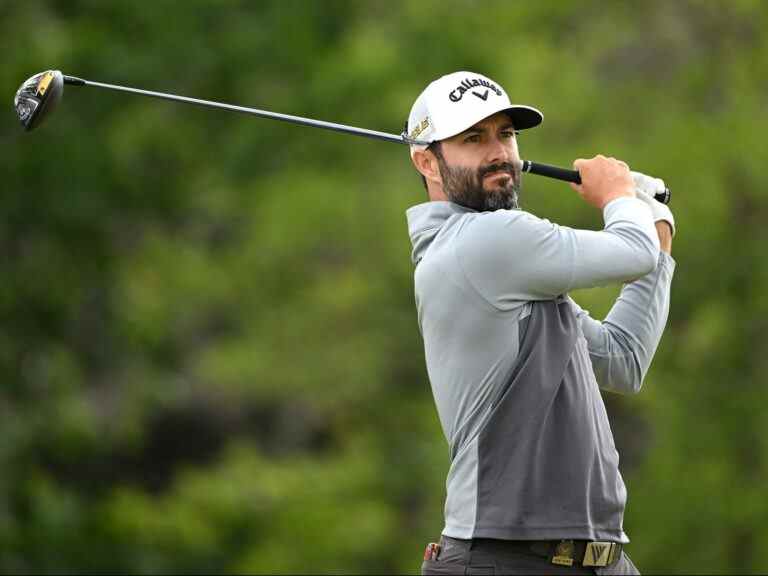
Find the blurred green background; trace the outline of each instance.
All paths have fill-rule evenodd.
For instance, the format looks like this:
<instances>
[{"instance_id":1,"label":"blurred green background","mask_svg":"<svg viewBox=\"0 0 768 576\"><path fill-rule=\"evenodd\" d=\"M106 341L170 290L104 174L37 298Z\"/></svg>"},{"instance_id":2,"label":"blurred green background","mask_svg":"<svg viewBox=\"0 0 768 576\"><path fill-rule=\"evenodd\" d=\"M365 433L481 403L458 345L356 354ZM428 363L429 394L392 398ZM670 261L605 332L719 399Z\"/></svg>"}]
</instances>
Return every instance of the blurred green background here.
<instances>
[{"instance_id":1,"label":"blurred green background","mask_svg":"<svg viewBox=\"0 0 768 576\"><path fill-rule=\"evenodd\" d=\"M522 157L569 167L573 159L606 152L670 184L679 232L672 251L678 263L668 328L640 396L605 395L630 495L625 524L632 541L628 551L643 572L759 572L768 570L768 420L765 416L768 319L768 195L765 184L768 93L768 4L762 1L377 1L171 2L27 0L0 3L0 85L4 107L0 119L0 572L417 573L425 543L439 537L448 453L433 407L415 315L405 209L426 199L404 147L291 125L88 88L67 87L59 109L40 130L25 135L12 111L13 94L26 77L52 67L83 78L247 105L398 133L414 99L429 81L452 70L475 69L502 83L514 101L538 106L547 117L542 127L520 136ZM561 224L599 229L602 220L562 183L530 176L524 181L523 207ZM618 286L573 294L598 319L608 311Z\"/></svg>"}]
</instances>

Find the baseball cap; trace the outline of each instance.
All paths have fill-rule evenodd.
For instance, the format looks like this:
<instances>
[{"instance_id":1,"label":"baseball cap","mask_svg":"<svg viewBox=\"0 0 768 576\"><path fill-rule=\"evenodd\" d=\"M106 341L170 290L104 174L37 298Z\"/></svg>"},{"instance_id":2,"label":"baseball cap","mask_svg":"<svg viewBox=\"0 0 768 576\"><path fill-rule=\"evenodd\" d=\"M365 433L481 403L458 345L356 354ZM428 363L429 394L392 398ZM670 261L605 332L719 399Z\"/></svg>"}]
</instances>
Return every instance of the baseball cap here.
<instances>
[{"instance_id":1,"label":"baseball cap","mask_svg":"<svg viewBox=\"0 0 768 576\"><path fill-rule=\"evenodd\" d=\"M458 71L441 77L428 85L415 101L411 109L404 137L425 144L411 145L422 149L429 143L451 137L467 129L485 118L499 112L505 112L511 117L515 130L521 130L538 126L543 120L543 114L538 110L530 106L511 103L507 94L500 85L483 75L467 71Z\"/></svg>"}]
</instances>

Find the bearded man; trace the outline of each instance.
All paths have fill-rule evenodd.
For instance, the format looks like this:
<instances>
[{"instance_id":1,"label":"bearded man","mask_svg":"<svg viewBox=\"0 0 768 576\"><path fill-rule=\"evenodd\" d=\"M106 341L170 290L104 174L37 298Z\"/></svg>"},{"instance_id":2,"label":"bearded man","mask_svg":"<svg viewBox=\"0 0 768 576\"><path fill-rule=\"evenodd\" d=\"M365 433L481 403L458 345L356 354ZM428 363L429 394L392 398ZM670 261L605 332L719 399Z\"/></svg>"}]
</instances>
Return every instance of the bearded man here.
<instances>
[{"instance_id":1,"label":"bearded man","mask_svg":"<svg viewBox=\"0 0 768 576\"><path fill-rule=\"evenodd\" d=\"M430 383L450 454L444 525L440 543L427 545L422 574L494 573L638 574L623 548L630 541L622 528L627 494L601 392L638 393L666 324L674 262L670 255L675 222L669 210L642 190L643 174L634 178L625 162L600 155L574 161L583 183L571 186L585 202L602 211L605 227L597 232L558 225L520 209L521 166L516 133L540 124L544 116L534 107L513 104L499 83L474 72L455 72L432 82L414 102L406 129L409 139L425 143L411 146L411 160L422 177L430 200L406 211L413 250L416 305ZM624 282L620 295L603 322L593 319L567 295L573 290Z\"/></svg>"}]
</instances>

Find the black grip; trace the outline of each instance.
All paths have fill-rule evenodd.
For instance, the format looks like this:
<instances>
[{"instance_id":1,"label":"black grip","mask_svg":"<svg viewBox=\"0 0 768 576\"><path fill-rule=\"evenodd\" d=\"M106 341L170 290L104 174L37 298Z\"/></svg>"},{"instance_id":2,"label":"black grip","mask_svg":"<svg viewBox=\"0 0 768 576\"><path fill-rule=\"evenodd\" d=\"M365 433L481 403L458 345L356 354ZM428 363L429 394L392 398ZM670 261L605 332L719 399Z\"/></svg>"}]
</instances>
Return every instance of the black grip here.
<instances>
[{"instance_id":1,"label":"black grip","mask_svg":"<svg viewBox=\"0 0 768 576\"><path fill-rule=\"evenodd\" d=\"M545 164L528 161L523 161L522 171L578 184L581 184L580 174L576 171Z\"/></svg>"},{"instance_id":2,"label":"black grip","mask_svg":"<svg viewBox=\"0 0 768 576\"><path fill-rule=\"evenodd\" d=\"M581 179L578 171L566 169L550 165L524 160L522 166L522 171L577 184L581 184ZM671 193L668 187L662 192L656 193L654 197L656 200L664 204L668 204L671 198Z\"/></svg>"}]
</instances>

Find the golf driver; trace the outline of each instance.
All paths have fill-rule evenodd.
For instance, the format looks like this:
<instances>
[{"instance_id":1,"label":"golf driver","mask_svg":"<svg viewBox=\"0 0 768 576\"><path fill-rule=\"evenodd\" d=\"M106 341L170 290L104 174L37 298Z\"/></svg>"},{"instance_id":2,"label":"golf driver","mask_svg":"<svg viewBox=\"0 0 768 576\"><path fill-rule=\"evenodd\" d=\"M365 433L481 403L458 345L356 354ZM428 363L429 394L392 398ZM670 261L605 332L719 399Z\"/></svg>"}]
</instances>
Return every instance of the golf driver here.
<instances>
[{"instance_id":1,"label":"golf driver","mask_svg":"<svg viewBox=\"0 0 768 576\"><path fill-rule=\"evenodd\" d=\"M59 70L48 70L31 77L23 83L15 95L14 104L17 115L25 130L30 131L40 126L55 108L62 96L64 85L89 86L125 92L206 107L220 109L254 115L260 117L351 134L376 139L410 145L427 145L428 143L408 138L405 132L399 135L360 128L329 122L206 100L202 100L168 93L157 92L87 80L62 74ZM521 167L521 171L579 184L581 180L578 171L571 170L540 163L524 160ZM654 191L654 196L656 200L665 204L670 203L671 193L668 187Z\"/></svg>"}]
</instances>

